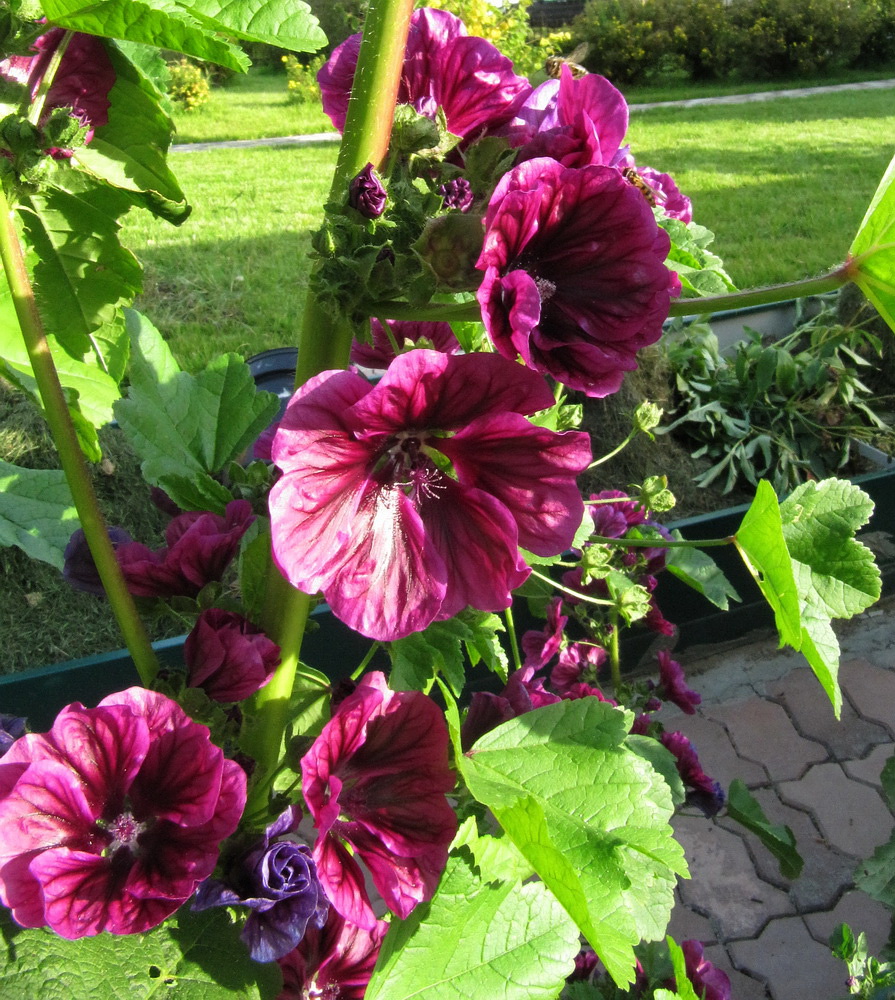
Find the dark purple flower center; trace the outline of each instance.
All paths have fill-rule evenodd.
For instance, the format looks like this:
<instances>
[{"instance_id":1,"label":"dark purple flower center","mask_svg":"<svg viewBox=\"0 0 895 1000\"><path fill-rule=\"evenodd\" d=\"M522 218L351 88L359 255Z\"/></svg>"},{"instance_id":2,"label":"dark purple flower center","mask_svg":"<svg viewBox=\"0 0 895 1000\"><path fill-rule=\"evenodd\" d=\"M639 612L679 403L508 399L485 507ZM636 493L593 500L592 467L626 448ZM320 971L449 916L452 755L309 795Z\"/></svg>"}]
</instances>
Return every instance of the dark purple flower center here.
<instances>
[{"instance_id":1,"label":"dark purple flower center","mask_svg":"<svg viewBox=\"0 0 895 1000\"><path fill-rule=\"evenodd\" d=\"M428 443L433 434L411 430L399 432L389 439L379 459L378 470L383 481L402 488L408 496L430 498L437 494L443 475L432 456Z\"/></svg>"}]
</instances>

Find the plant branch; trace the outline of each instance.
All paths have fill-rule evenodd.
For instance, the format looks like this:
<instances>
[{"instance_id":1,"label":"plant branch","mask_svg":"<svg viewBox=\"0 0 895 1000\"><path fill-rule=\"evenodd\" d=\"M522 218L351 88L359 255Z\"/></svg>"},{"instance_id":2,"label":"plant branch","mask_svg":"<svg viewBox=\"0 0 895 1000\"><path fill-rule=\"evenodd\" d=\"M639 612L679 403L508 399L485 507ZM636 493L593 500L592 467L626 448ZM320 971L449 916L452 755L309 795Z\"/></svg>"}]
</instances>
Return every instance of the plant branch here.
<instances>
[{"instance_id":1,"label":"plant branch","mask_svg":"<svg viewBox=\"0 0 895 1000\"><path fill-rule=\"evenodd\" d=\"M0 189L0 211L3 217L0 227L0 257L11 292L16 313L46 417L78 514L89 547L112 610L143 684L148 685L158 672L158 662L142 621L128 590L103 519L52 357L25 263L12 212L4 192Z\"/></svg>"},{"instance_id":2,"label":"plant branch","mask_svg":"<svg viewBox=\"0 0 895 1000\"><path fill-rule=\"evenodd\" d=\"M597 535L590 535L587 541L622 548L636 547L649 548L671 548L678 547L695 548L718 547L735 543L735 536L730 536L719 538L690 540L686 539L674 539L668 540L662 537L633 539L628 537L614 538Z\"/></svg>"},{"instance_id":3,"label":"plant branch","mask_svg":"<svg viewBox=\"0 0 895 1000\"><path fill-rule=\"evenodd\" d=\"M721 311L782 302L801 297L833 291L850 281L854 272L853 262L847 262L825 275L783 284L736 292L724 295L680 299L672 302L668 316L706 315Z\"/></svg>"}]
</instances>

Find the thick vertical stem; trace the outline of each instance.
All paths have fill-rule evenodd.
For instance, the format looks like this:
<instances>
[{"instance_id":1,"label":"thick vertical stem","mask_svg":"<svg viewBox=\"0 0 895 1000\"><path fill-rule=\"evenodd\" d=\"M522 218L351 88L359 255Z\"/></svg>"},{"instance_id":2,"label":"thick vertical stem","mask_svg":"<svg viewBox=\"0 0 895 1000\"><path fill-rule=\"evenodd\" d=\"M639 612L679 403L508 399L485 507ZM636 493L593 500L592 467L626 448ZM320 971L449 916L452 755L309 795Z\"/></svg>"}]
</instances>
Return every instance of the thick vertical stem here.
<instances>
[{"instance_id":1,"label":"thick vertical stem","mask_svg":"<svg viewBox=\"0 0 895 1000\"><path fill-rule=\"evenodd\" d=\"M414 0L370 0L343 137L331 190L336 201L349 182L368 163L379 164L387 153L412 9ZM269 576L263 627L281 647L281 663L271 681L255 696L254 715L244 734L244 748L257 760L257 777L247 808L247 816L261 813L269 793L269 783L280 757L295 675L299 663L302 638L313 598L291 587L272 564ZM349 323L322 307L310 293L306 302L299 344L296 378L297 387L321 371L347 367L353 333Z\"/></svg>"},{"instance_id":2,"label":"thick vertical stem","mask_svg":"<svg viewBox=\"0 0 895 1000\"><path fill-rule=\"evenodd\" d=\"M11 292L17 316L47 419L89 547L111 606L142 682L148 685L157 673L158 663L146 632L124 580L104 523L52 358L25 264L13 216L5 194L0 189L0 257Z\"/></svg>"}]
</instances>

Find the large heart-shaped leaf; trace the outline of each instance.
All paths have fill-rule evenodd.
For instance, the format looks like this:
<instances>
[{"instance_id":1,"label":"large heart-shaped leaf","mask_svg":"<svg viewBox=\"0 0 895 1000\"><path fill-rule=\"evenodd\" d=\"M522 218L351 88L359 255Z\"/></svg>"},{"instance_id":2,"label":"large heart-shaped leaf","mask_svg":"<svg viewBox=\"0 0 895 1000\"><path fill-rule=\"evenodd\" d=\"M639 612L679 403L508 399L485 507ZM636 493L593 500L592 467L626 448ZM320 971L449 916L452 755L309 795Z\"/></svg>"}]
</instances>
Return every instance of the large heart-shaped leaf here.
<instances>
[{"instance_id":1,"label":"large heart-shaped leaf","mask_svg":"<svg viewBox=\"0 0 895 1000\"><path fill-rule=\"evenodd\" d=\"M18 546L32 558L47 562L62 570L64 550L72 534L79 525L72 498L63 473L57 470L34 470L22 468L0 461L0 546Z\"/></svg>"},{"instance_id":2,"label":"large heart-shaped leaf","mask_svg":"<svg viewBox=\"0 0 895 1000\"><path fill-rule=\"evenodd\" d=\"M180 504L190 509L222 510L230 494L209 478L239 456L273 419L280 404L275 394L257 391L250 371L241 358L231 353L217 358L197 377L181 371L163 338L147 319L130 309L127 316L131 342L130 387L128 397L117 402L114 409L117 419L141 458L143 475L150 483L162 487ZM199 488L193 482L198 476Z\"/></svg>"},{"instance_id":3,"label":"large heart-shaped leaf","mask_svg":"<svg viewBox=\"0 0 895 1000\"><path fill-rule=\"evenodd\" d=\"M895 157L893 157L873 197L856 236L849 250L851 276L868 298L872 301L891 328L895 331Z\"/></svg>"}]
</instances>

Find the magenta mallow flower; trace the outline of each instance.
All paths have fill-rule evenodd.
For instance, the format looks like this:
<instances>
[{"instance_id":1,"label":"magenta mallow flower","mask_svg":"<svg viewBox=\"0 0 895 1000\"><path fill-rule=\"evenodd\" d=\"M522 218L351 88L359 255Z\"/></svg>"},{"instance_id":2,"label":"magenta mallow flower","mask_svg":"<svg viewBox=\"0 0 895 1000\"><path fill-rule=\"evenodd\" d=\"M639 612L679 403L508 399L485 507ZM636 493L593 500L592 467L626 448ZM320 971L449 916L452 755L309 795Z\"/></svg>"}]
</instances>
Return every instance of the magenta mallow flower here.
<instances>
[{"instance_id":1,"label":"magenta mallow flower","mask_svg":"<svg viewBox=\"0 0 895 1000\"><path fill-rule=\"evenodd\" d=\"M429 347L442 353L457 354L463 352L448 322L438 321L401 321L387 320L386 323L391 332L395 342L400 348L409 343L416 344L422 341ZM375 370L386 369L396 356L392 343L379 320L373 318L370 322L372 343L362 343L355 340L351 346L350 363Z\"/></svg>"},{"instance_id":2,"label":"magenta mallow flower","mask_svg":"<svg viewBox=\"0 0 895 1000\"><path fill-rule=\"evenodd\" d=\"M674 704L689 716L695 714L696 708L701 702L701 695L688 687L686 683L683 670L680 664L672 658L668 650L662 649L656 654L659 665L660 681L657 693L659 697Z\"/></svg>"},{"instance_id":3,"label":"magenta mallow flower","mask_svg":"<svg viewBox=\"0 0 895 1000\"><path fill-rule=\"evenodd\" d=\"M731 1000L731 983L726 973L715 966L705 957L702 943L696 940L684 940L681 945L684 956L686 974L697 995L704 1000Z\"/></svg>"},{"instance_id":4,"label":"magenta mallow flower","mask_svg":"<svg viewBox=\"0 0 895 1000\"><path fill-rule=\"evenodd\" d=\"M571 643L561 651L556 665L551 672L550 679L552 686L560 695L567 697L573 689L578 690L578 685L588 685L596 687L599 673L607 661L607 653L602 647L588 643Z\"/></svg>"},{"instance_id":5,"label":"magenta mallow flower","mask_svg":"<svg viewBox=\"0 0 895 1000\"><path fill-rule=\"evenodd\" d=\"M461 744L464 751L468 750L480 737L505 722L538 708L561 701L561 697L545 690L543 678L539 676L534 666L526 666L511 673L501 694L479 691L472 695L469 708L461 728Z\"/></svg>"},{"instance_id":6,"label":"magenta mallow flower","mask_svg":"<svg viewBox=\"0 0 895 1000\"><path fill-rule=\"evenodd\" d=\"M564 167L550 158L529 159L504 175L496 187L486 212L484 247L476 266L485 274L477 295L487 331L496 349L507 358L521 357L526 365L588 395L602 397L618 390L625 372L636 368L636 351L659 340L672 296L680 293L679 279L664 264L670 245L669 236L658 227L647 201L611 166Z\"/></svg>"},{"instance_id":7,"label":"magenta mallow flower","mask_svg":"<svg viewBox=\"0 0 895 1000\"><path fill-rule=\"evenodd\" d=\"M457 817L444 796L453 789L456 779L448 764L448 733L442 712L431 699L419 692L391 692L382 673L365 674L354 693L345 698L301 762L304 797L319 833L313 852L320 880L332 905L346 920L372 931L377 926L359 862L365 865L379 894L388 908L403 918L419 903L432 897L446 862L448 847L456 831Z\"/></svg>"},{"instance_id":8,"label":"magenta mallow flower","mask_svg":"<svg viewBox=\"0 0 895 1000\"><path fill-rule=\"evenodd\" d=\"M627 104L622 94L604 77L594 74L575 79L564 65L560 79L547 80L529 95L509 129L510 142L514 145L521 145L517 158L517 163L538 157L549 157L568 167L580 167L597 164L616 166L620 157L625 155L627 147L622 147L629 120Z\"/></svg>"},{"instance_id":9,"label":"magenta mallow flower","mask_svg":"<svg viewBox=\"0 0 895 1000\"><path fill-rule=\"evenodd\" d=\"M685 788L689 789L686 798L688 803L695 805L708 817L716 815L724 805L725 795L719 783L710 778L702 768L695 748L689 739L680 731L671 732L665 731L659 737L661 743L675 758L677 769Z\"/></svg>"},{"instance_id":10,"label":"magenta mallow flower","mask_svg":"<svg viewBox=\"0 0 895 1000\"><path fill-rule=\"evenodd\" d=\"M635 168L642 181L649 187L657 207L661 208L666 216L677 219L685 223L691 222L693 217L691 200L680 191L673 178L667 173L661 172L647 166L639 166Z\"/></svg>"},{"instance_id":11,"label":"magenta mallow flower","mask_svg":"<svg viewBox=\"0 0 895 1000\"><path fill-rule=\"evenodd\" d=\"M513 72L513 63L488 41L468 35L462 21L446 11L424 8L413 11L397 99L398 104L410 104L417 112L434 119L439 107L444 108L448 131L464 139L472 139L497 129L510 121L531 89L529 82ZM356 33L337 46L317 77L321 91L324 110L339 131L343 130L362 36Z\"/></svg>"},{"instance_id":12,"label":"magenta mallow flower","mask_svg":"<svg viewBox=\"0 0 895 1000\"><path fill-rule=\"evenodd\" d=\"M381 944L389 927L387 922L380 920L369 930L346 921L334 908L330 908L327 923L319 930L310 925L298 947L279 960L284 982L278 1000L362 1000L375 966Z\"/></svg>"},{"instance_id":13,"label":"magenta mallow flower","mask_svg":"<svg viewBox=\"0 0 895 1000\"><path fill-rule=\"evenodd\" d=\"M74 33L67 46L46 97L41 119L41 125L55 108L68 107L80 124L88 128L85 141L90 141L96 128L107 124L110 103L108 95L115 81L115 71L101 38L81 33ZM0 61L0 76L24 85L33 99L36 95L52 58L65 34L63 28L53 28L34 42L35 56L12 56ZM55 156L70 156L70 150L49 150Z\"/></svg>"},{"instance_id":14,"label":"magenta mallow flower","mask_svg":"<svg viewBox=\"0 0 895 1000\"><path fill-rule=\"evenodd\" d=\"M274 442L273 459L284 473L270 493L273 554L284 575L295 586L311 594L321 590L336 616L371 639L394 640L424 628L433 621L450 618L468 606L494 613L510 606L513 591L530 575L518 547L540 555L558 554L568 547L584 513L574 478L590 463L589 437L578 432L557 433L531 424L524 415L553 405L553 395L541 378L498 356L483 354L451 356L428 350L415 350L397 357L375 388L354 372L328 371L310 380L290 400Z\"/></svg>"},{"instance_id":15,"label":"magenta mallow flower","mask_svg":"<svg viewBox=\"0 0 895 1000\"><path fill-rule=\"evenodd\" d=\"M244 906L250 909L241 937L255 961L268 962L282 958L297 946L309 928L323 928L329 911L329 905L319 881L310 848L288 837L298 829L302 811L296 806L289 806L266 830L262 837L227 867L225 880L207 879L199 888L191 907L195 912L216 906Z\"/></svg>"},{"instance_id":16,"label":"magenta mallow flower","mask_svg":"<svg viewBox=\"0 0 895 1000\"><path fill-rule=\"evenodd\" d=\"M387 200L386 190L374 169L372 163L367 163L363 169L349 182L348 204L355 209L364 217L371 220L378 217L383 213Z\"/></svg>"},{"instance_id":17,"label":"magenta mallow flower","mask_svg":"<svg viewBox=\"0 0 895 1000\"><path fill-rule=\"evenodd\" d=\"M635 501L628 498L627 494L617 490L606 490L590 495L589 500L602 502L589 504L588 509L594 524L594 532L602 537L615 538L622 538L631 527L642 525L647 519L647 511Z\"/></svg>"},{"instance_id":18,"label":"magenta mallow flower","mask_svg":"<svg viewBox=\"0 0 895 1000\"><path fill-rule=\"evenodd\" d=\"M0 764L0 898L23 927L47 926L63 938L74 939L106 931L115 934L141 933L162 922L188 898L216 866L220 842L234 832L245 804L246 778L242 769L210 741L208 728L192 721L169 697L140 688L133 688L106 698L93 710L74 703L63 709L47 734L28 734L15 742Z\"/></svg>"},{"instance_id":19,"label":"magenta mallow flower","mask_svg":"<svg viewBox=\"0 0 895 1000\"><path fill-rule=\"evenodd\" d=\"M123 572L128 589L135 596L148 597L195 596L210 582L219 581L238 550L242 537L255 519L250 501L234 500L227 505L224 516L208 512L189 512L180 514L169 523L165 533L167 545L155 551L138 542L120 543L116 549L116 557Z\"/></svg>"},{"instance_id":20,"label":"magenta mallow flower","mask_svg":"<svg viewBox=\"0 0 895 1000\"><path fill-rule=\"evenodd\" d=\"M280 661L280 648L257 627L238 613L212 608L202 612L184 643L184 659L188 672L188 686L203 688L210 698L222 702L238 702L248 697L267 683Z\"/></svg>"},{"instance_id":21,"label":"magenta mallow flower","mask_svg":"<svg viewBox=\"0 0 895 1000\"><path fill-rule=\"evenodd\" d=\"M561 649L564 639L564 630L568 622L568 616L562 614L562 598L557 596L548 601L546 609L546 623L542 631L532 630L526 631L521 638L521 647L525 657L524 666L530 666L539 669L545 666Z\"/></svg>"}]
</instances>

